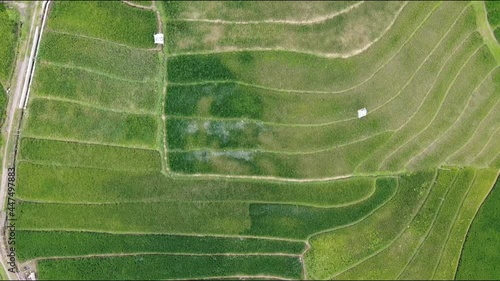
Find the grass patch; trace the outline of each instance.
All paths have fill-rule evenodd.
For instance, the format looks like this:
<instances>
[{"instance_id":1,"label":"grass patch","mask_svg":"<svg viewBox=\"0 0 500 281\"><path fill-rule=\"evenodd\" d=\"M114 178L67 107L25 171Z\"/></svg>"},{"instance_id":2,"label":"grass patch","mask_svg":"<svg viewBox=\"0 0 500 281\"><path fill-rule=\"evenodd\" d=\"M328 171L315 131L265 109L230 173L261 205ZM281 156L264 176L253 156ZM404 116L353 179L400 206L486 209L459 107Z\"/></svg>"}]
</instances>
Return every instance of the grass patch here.
<instances>
[{"instance_id":1,"label":"grass patch","mask_svg":"<svg viewBox=\"0 0 500 281\"><path fill-rule=\"evenodd\" d=\"M167 93L168 104L166 102L166 110L167 114L175 115L192 116L198 115L205 116L214 116L228 118L248 118L257 119L261 118L263 107L261 95L251 88L232 83L228 84L222 83L220 84L215 84L191 86L169 86Z\"/></svg>"},{"instance_id":2,"label":"grass patch","mask_svg":"<svg viewBox=\"0 0 500 281\"><path fill-rule=\"evenodd\" d=\"M270 256L201 256L139 255L127 257L113 257L55 260L45 260L39 262L38 267L41 278L51 280L76 280L84 276L89 280L100 280L104 279L117 280L182 279L200 279L206 277L218 277L244 275L275 276L290 279L299 279L301 275L301 266L297 257Z\"/></svg>"},{"instance_id":3,"label":"grass patch","mask_svg":"<svg viewBox=\"0 0 500 281\"><path fill-rule=\"evenodd\" d=\"M500 25L500 3L497 1L484 1L487 12L487 17L491 27L495 27L499 25ZM498 36L495 36L497 39L498 40Z\"/></svg>"},{"instance_id":4,"label":"grass patch","mask_svg":"<svg viewBox=\"0 0 500 281\"><path fill-rule=\"evenodd\" d=\"M136 47L149 48L154 47L153 36L157 31L156 14L152 11L133 8L119 1L94 1L90 3L82 1L63 2L57 2L52 5L48 24L48 28L60 31L96 37Z\"/></svg>"}]
</instances>

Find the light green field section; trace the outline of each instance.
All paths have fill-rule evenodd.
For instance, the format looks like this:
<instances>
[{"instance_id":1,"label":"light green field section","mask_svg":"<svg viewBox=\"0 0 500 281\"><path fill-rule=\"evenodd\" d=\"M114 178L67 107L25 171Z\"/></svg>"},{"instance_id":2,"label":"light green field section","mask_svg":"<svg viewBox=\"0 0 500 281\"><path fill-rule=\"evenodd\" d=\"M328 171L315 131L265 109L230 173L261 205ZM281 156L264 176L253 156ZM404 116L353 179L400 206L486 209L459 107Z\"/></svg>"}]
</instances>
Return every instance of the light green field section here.
<instances>
[{"instance_id":1,"label":"light green field section","mask_svg":"<svg viewBox=\"0 0 500 281\"><path fill-rule=\"evenodd\" d=\"M166 32L171 35L167 39L168 48L170 53L231 51L268 49L273 50L287 50L315 54L322 56L340 56L359 52L369 46L383 36L404 6L405 2L365 2L358 5L354 4L353 8L347 13L342 14L316 22L310 22L295 24L286 24L274 22L258 22L238 21L238 23L229 22L179 21L168 22Z\"/></svg>"},{"instance_id":2,"label":"light green field section","mask_svg":"<svg viewBox=\"0 0 500 281\"><path fill-rule=\"evenodd\" d=\"M55 141L40 139L24 138L21 142L19 160L34 163L49 165L71 167L82 167L106 169L140 172L141 171L161 171L161 161L159 152L155 150L149 150L131 149L129 148L87 144L75 142Z\"/></svg>"},{"instance_id":3,"label":"light green field section","mask_svg":"<svg viewBox=\"0 0 500 281\"><path fill-rule=\"evenodd\" d=\"M154 47L153 36L157 31L156 22L157 22L156 15L153 11L138 9L133 9L120 1L107 2L95 1L91 2L81 1L75 1L67 2L63 1L54 3L51 8L51 14L49 19L47 29L71 33L77 35L89 36L125 44L133 47L150 48Z\"/></svg>"},{"instance_id":4,"label":"light green field section","mask_svg":"<svg viewBox=\"0 0 500 281\"><path fill-rule=\"evenodd\" d=\"M159 98L157 84L150 82L131 82L110 77L105 75L87 71L80 69L45 63L41 63L37 66L38 72L31 89L39 97L43 97L49 99L56 99L71 102L113 110L121 110L129 112L142 113L154 113L157 109L159 102Z\"/></svg>"},{"instance_id":5,"label":"light green field section","mask_svg":"<svg viewBox=\"0 0 500 281\"><path fill-rule=\"evenodd\" d=\"M465 145L477 145L478 134L492 134L483 125L482 130L468 130L488 118L498 100L496 93L497 64L476 28L474 8L464 2L444 2L432 7L411 35L367 82L341 93L325 92L317 87L311 91L300 87L314 85L314 77L288 90L285 84L290 81L294 83L314 72L316 78L327 73L334 79L339 77L319 66L337 66L345 72L346 66L340 67L336 64L341 61L353 62L382 45L378 43L362 54L345 60L323 59L309 72L306 62L300 63L304 77L287 76L286 82L279 77L284 65L279 61L280 69L263 77L267 79L272 77L275 85L280 83L280 88L272 88L255 75L272 68L259 63L287 56L296 60L303 55L283 52L239 52L176 56L168 58L168 79L174 83L169 86L166 111L168 118L166 124L169 166L173 171L185 173L264 175L294 178L317 178L358 173L373 173L380 170L396 172L409 170L414 171L441 165ZM367 107L369 115L360 121L356 116L357 109ZM403 12L411 12L414 6L404 7ZM309 63L317 59L310 56ZM460 166L468 163L454 162Z\"/></svg>"},{"instance_id":6,"label":"light green field section","mask_svg":"<svg viewBox=\"0 0 500 281\"><path fill-rule=\"evenodd\" d=\"M133 81L149 81L157 79L159 62L157 52L137 49L115 44L111 42L105 42L94 39L77 36L69 34L62 34L48 31L44 33L44 39L40 47L39 57L41 61L55 64L59 66L73 67L124 80Z\"/></svg>"},{"instance_id":7,"label":"light green field section","mask_svg":"<svg viewBox=\"0 0 500 281\"><path fill-rule=\"evenodd\" d=\"M143 148L155 148L156 144L158 124L155 116L144 114L131 114L104 110L61 101L42 99L35 96L30 100L29 121L24 132L25 137L43 138L79 141L116 145L131 146Z\"/></svg>"},{"instance_id":8,"label":"light green field section","mask_svg":"<svg viewBox=\"0 0 500 281\"><path fill-rule=\"evenodd\" d=\"M64 166L34 164L24 160L19 164L18 196L26 201L70 203L143 202L174 201L232 201L241 202L286 204L308 206L320 208L354 205L367 199L375 193L375 179L371 177L361 177L343 180L322 182L300 183L284 183L264 181L254 181L250 182L242 180L168 178L158 172L141 172L138 167L134 172L131 166L127 167L122 164L124 171L112 170L108 170L85 168L75 168ZM72 150L83 151L89 151L102 149L94 146L75 147L75 145L66 145L68 155ZM43 161L49 163L59 160L65 160L59 156L49 159ZM107 160L107 168L111 168L113 160L118 161L117 156ZM35 151L32 143L28 142L28 150ZM144 151L141 157L146 158L148 151Z\"/></svg>"},{"instance_id":9,"label":"light green field section","mask_svg":"<svg viewBox=\"0 0 500 281\"><path fill-rule=\"evenodd\" d=\"M167 20L183 19L214 20L239 21L287 20L293 21L320 19L334 15L361 3L358 1L312 2L287 2L278 4L273 2L267 3L255 1L225 2L220 1L202 2L197 3L197 5L193 5L187 2L173 1L169 1L164 3L164 8L167 15Z\"/></svg>"}]
</instances>

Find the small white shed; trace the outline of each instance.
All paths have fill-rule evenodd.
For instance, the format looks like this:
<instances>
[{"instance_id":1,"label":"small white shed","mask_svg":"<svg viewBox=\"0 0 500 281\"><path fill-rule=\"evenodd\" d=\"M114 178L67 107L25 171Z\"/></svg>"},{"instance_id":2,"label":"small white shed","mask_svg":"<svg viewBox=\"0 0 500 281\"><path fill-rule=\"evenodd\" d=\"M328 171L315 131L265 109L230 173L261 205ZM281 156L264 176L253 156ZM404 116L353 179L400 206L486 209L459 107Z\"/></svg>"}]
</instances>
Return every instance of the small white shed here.
<instances>
[{"instance_id":1,"label":"small white shed","mask_svg":"<svg viewBox=\"0 0 500 281\"><path fill-rule=\"evenodd\" d=\"M363 109L359 109L358 112L358 118L361 118L367 115L367 109L365 108L361 108Z\"/></svg>"},{"instance_id":2,"label":"small white shed","mask_svg":"<svg viewBox=\"0 0 500 281\"><path fill-rule=\"evenodd\" d=\"M154 42L155 44L159 44L163 45L164 43L164 34L160 33L156 34L154 34Z\"/></svg>"}]
</instances>

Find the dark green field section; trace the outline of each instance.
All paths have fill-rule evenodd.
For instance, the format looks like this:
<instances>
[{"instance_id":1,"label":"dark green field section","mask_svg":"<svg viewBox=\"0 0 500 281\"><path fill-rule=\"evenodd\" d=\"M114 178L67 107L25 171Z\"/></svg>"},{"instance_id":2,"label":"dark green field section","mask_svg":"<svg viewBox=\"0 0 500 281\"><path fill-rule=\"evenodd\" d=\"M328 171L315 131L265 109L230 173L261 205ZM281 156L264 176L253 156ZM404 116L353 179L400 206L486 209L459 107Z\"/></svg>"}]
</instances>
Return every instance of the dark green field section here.
<instances>
[{"instance_id":1,"label":"dark green field section","mask_svg":"<svg viewBox=\"0 0 500 281\"><path fill-rule=\"evenodd\" d=\"M157 32L156 21L156 14L152 11L137 9L132 9L124 3L120 1L107 2L95 1L88 3L85 1L74 1L68 2L62 1L53 5L47 27L49 29L81 35L95 37L129 45L134 47L149 48L155 47L152 40L153 34Z\"/></svg>"},{"instance_id":2,"label":"dark green field section","mask_svg":"<svg viewBox=\"0 0 500 281\"><path fill-rule=\"evenodd\" d=\"M487 13L488 21L490 25L494 31L494 35L498 43L499 40L500 42L500 33L497 28L500 26L500 3L497 1L483 1L485 2L485 6Z\"/></svg>"},{"instance_id":3,"label":"dark green field section","mask_svg":"<svg viewBox=\"0 0 500 281\"><path fill-rule=\"evenodd\" d=\"M484 202L471 225L461 254L460 261L456 277L459 280L493 280L498 278L498 272L500 272L500 229L499 225L495 223L500 215L500 181L497 179L495 186Z\"/></svg>"},{"instance_id":4,"label":"dark green field section","mask_svg":"<svg viewBox=\"0 0 500 281\"><path fill-rule=\"evenodd\" d=\"M17 241L21 254L17 257L22 260L28 260L36 258L45 258L67 256L66 257L87 255L110 254L171 253L198 254L268 254L279 253L293 255L300 255L305 246L303 242L265 239L230 237L208 237L165 235L137 235L113 234L89 232L57 232L35 231L19 231Z\"/></svg>"},{"instance_id":5,"label":"dark green field section","mask_svg":"<svg viewBox=\"0 0 500 281\"><path fill-rule=\"evenodd\" d=\"M275 256L187 256L152 255L144 256L119 257L88 258L80 259L52 260L41 261L39 265L40 274L45 278L55 280L69 280L80 279L82 275L89 280L100 280L104 278L111 280L135 280L158 279L197 279L209 277L235 276L239 275L274 276L290 279L297 279L301 278L300 263L297 257Z\"/></svg>"}]
</instances>

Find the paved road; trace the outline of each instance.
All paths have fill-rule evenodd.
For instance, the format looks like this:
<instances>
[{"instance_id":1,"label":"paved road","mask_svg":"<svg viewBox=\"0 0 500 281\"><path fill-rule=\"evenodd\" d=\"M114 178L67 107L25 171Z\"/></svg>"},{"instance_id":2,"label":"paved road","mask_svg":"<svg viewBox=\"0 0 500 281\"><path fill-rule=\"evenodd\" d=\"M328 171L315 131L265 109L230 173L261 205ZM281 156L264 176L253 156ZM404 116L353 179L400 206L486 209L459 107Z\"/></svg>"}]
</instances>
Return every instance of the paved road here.
<instances>
[{"instance_id":1,"label":"paved road","mask_svg":"<svg viewBox=\"0 0 500 281\"><path fill-rule=\"evenodd\" d=\"M0 202L1 218L5 218L4 208L7 192L7 169L15 164L15 151L14 146L16 145L18 137L18 129L21 121L22 111L17 110L20 101L26 93L30 82L34 67L29 61L36 59L40 35L35 37L35 31L39 29L42 35L42 23L46 16L48 9L42 9L47 6L46 1L43 3L39 1L27 4L32 6L32 13L22 20L26 23L30 23L30 27L26 42L21 42L20 53L26 56L19 56L16 66L14 78L15 82L10 84L15 85L11 91L5 124L6 132L6 136L5 145L3 153L2 172L3 170L0 188ZM19 274L14 274L8 271L10 267L7 263L6 239L5 235L9 233L0 230L0 245L0 261L10 280L25 279ZM2 219L2 230L5 230L5 225L6 221ZM19 8L27 8L27 5L15 5ZM26 11L21 11L22 16ZM31 47L36 44L35 48ZM25 85L26 81L29 84Z\"/></svg>"}]
</instances>

